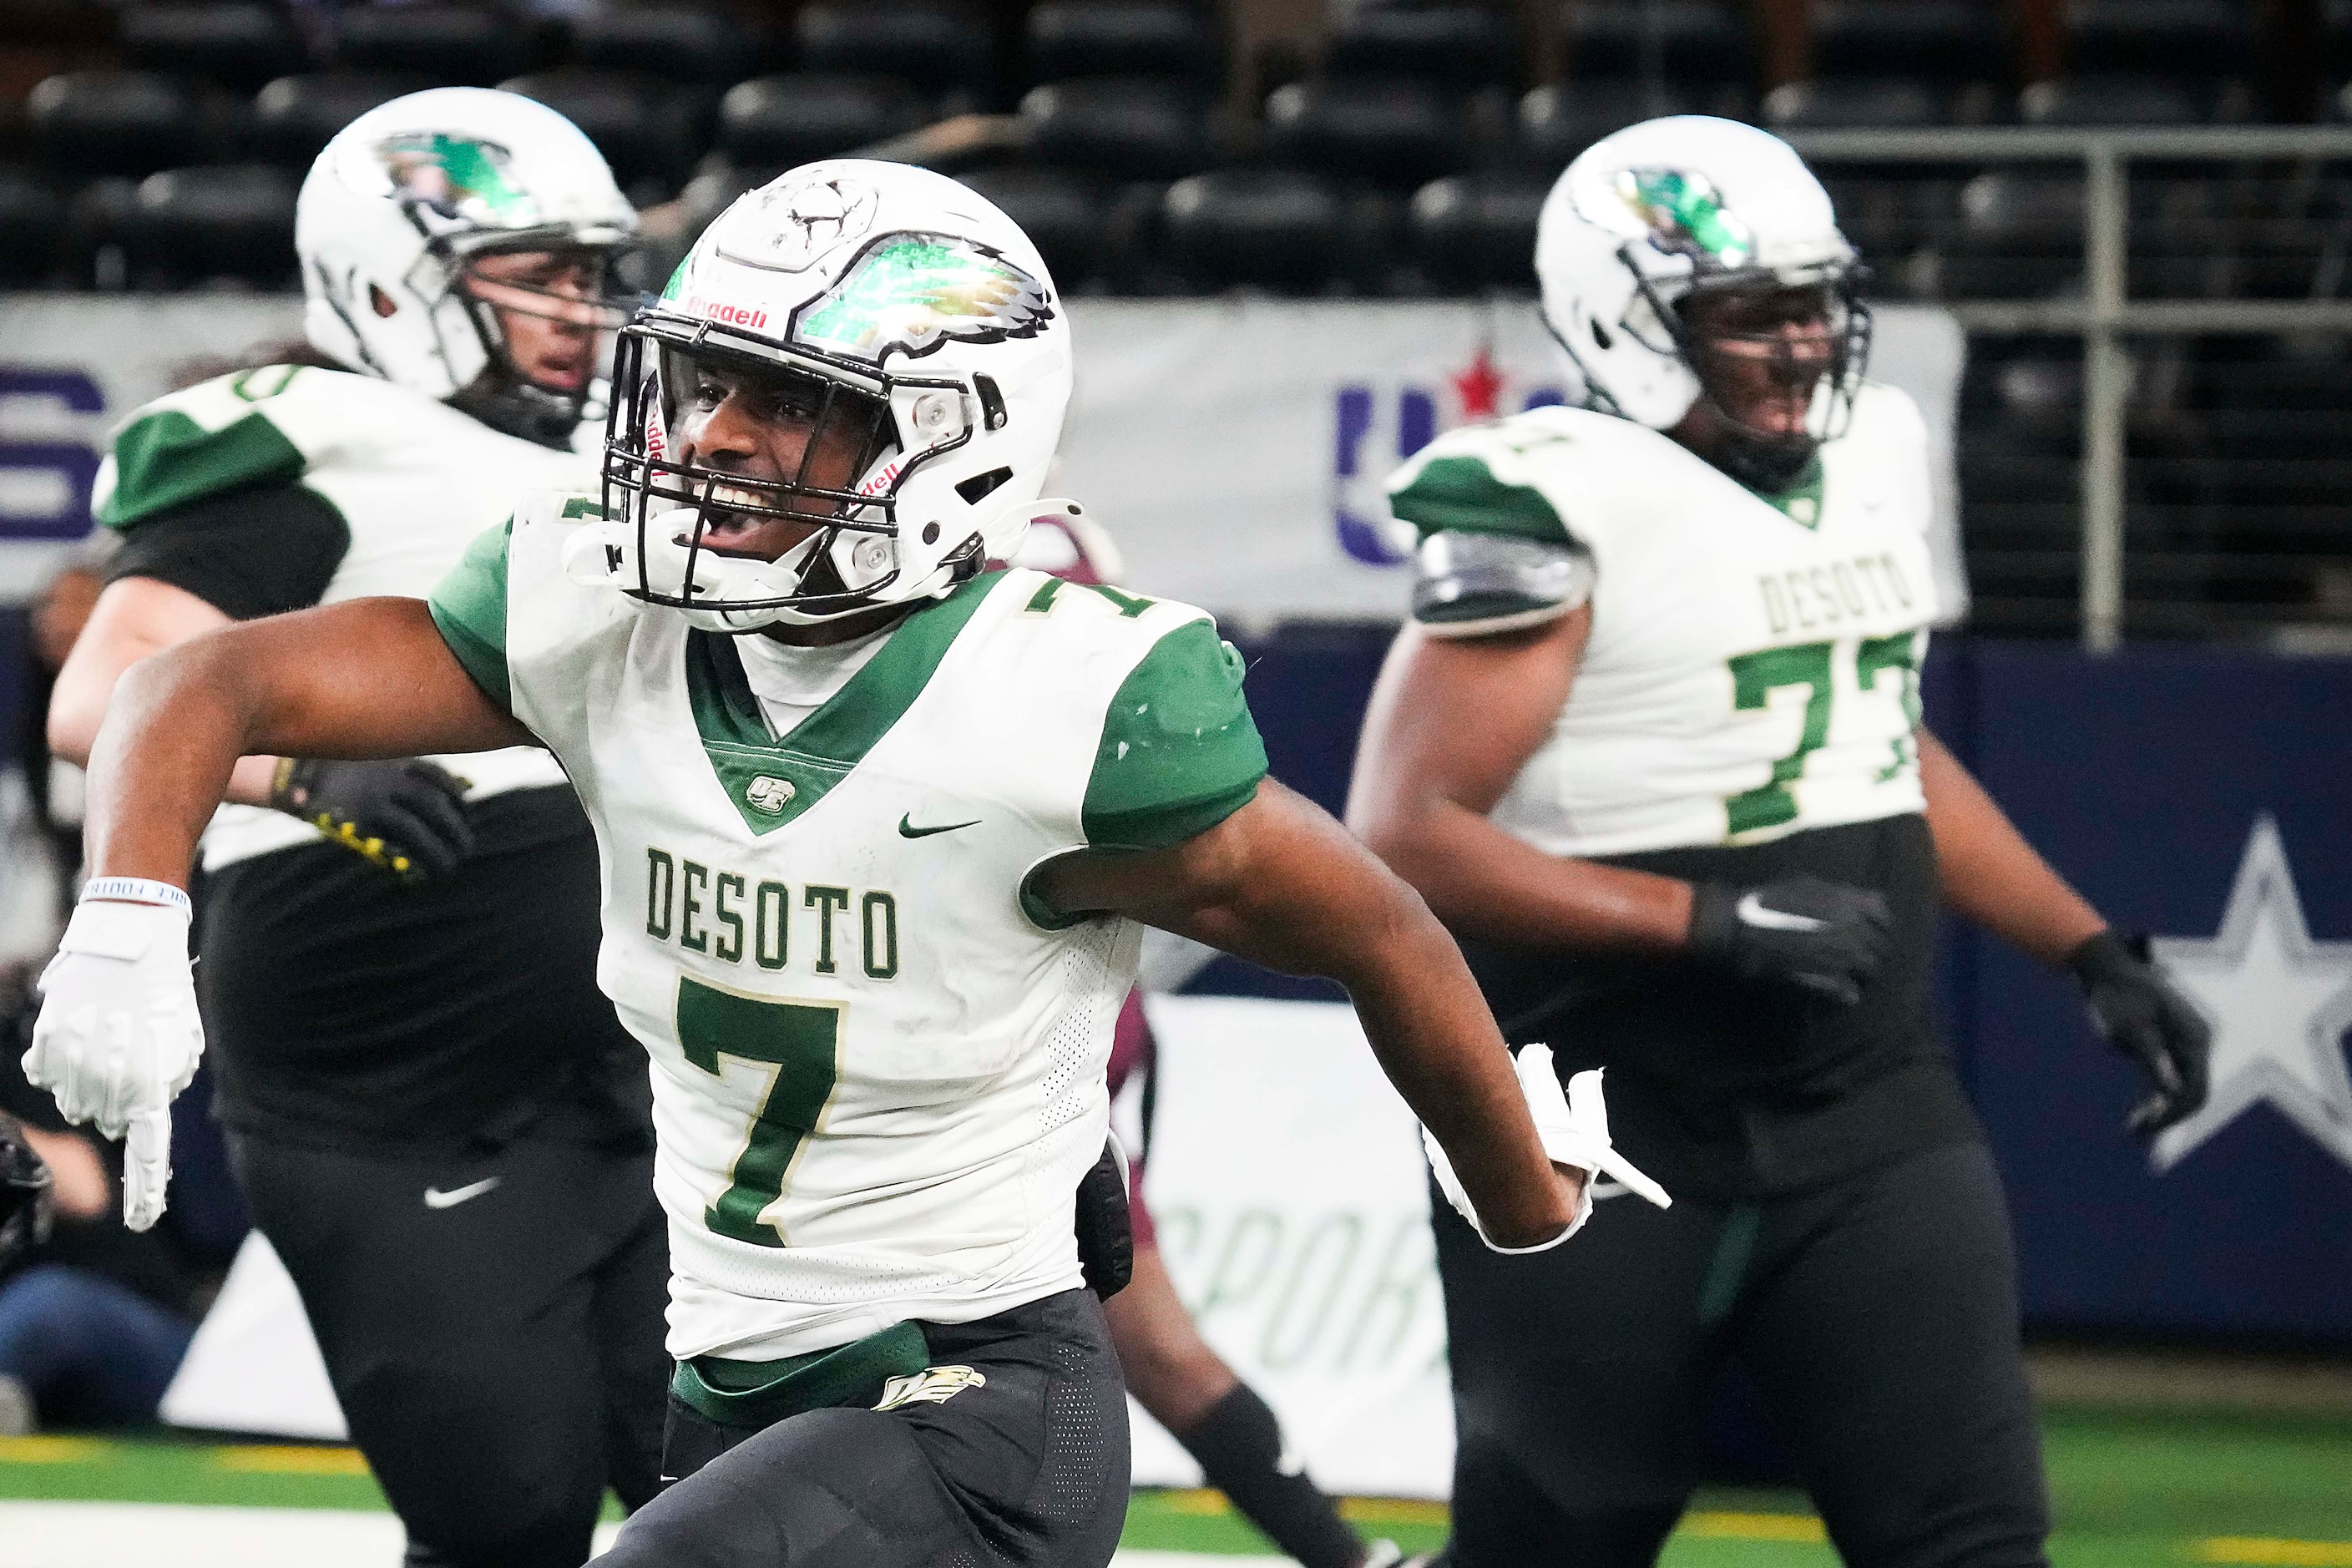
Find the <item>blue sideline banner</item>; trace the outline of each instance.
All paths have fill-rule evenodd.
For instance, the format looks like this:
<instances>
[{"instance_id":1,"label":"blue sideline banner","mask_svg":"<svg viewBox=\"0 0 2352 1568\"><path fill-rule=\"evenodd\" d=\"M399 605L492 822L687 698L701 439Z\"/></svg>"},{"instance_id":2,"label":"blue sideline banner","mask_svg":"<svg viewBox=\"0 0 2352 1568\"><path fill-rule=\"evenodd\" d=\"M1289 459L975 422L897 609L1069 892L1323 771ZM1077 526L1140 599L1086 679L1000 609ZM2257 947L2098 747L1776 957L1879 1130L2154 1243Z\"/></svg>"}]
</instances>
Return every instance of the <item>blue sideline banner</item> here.
<instances>
[{"instance_id":1,"label":"blue sideline banner","mask_svg":"<svg viewBox=\"0 0 2352 1568\"><path fill-rule=\"evenodd\" d=\"M2344 1040L2352 1021L2352 796L2344 773L2352 659L2282 658L2205 648L2141 649L2101 660L2067 650L1991 646L1970 649L1972 763L2021 828L2117 925L2152 933L2157 957L2216 1026L2212 1099L2205 1111L2147 1148L2125 1137L2119 1124L2138 1086L2134 1068L2088 1037L2075 990L1997 943L1974 937L1952 958L1969 976L1959 1029L1970 1047L1972 1089L2000 1157L2018 1224L2028 1318L2054 1327L2352 1342L2352 1089Z\"/></svg>"}]
</instances>

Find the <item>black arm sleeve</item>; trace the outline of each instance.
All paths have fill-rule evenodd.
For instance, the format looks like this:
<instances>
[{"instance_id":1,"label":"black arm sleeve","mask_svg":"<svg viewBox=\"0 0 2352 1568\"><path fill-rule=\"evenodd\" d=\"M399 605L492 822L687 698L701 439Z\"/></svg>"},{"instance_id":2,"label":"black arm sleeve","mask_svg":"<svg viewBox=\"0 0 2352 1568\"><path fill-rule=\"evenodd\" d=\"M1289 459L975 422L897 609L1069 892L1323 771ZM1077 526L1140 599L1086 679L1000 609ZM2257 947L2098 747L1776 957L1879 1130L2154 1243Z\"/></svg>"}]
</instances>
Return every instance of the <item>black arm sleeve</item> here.
<instances>
[{"instance_id":1,"label":"black arm sleeve","mask_svg":"<svg viewBox=\"0 0 2352 1568\"><path fill-rule=\"evenodd\" d=\"M336 508L318 493L296 482L278 482L210 495L144 518L127 531L122 548L107 563L107 582L146 576L183 588L240 621L318 605L350 546L350 527Z\"/></svg>"}]
</instances>

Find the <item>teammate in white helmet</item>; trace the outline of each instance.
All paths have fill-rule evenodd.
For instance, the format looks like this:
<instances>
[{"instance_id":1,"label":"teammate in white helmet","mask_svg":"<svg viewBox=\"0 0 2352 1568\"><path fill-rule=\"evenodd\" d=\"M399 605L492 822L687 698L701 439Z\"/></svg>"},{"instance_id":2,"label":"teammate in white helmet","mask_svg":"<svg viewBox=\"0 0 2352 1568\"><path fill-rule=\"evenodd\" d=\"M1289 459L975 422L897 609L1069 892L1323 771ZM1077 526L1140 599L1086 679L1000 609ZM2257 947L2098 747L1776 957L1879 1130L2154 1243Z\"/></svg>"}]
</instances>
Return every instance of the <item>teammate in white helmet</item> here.
<instances>
[{"instance_id":1,"label":"teammate in white helmet","mask_svg":"<svg viewBox=\"0 0 2352 1568\"><path fill-rule=\"evenodd\" d=\"M1694 117L1652 121L1605 138L1570 163L1541 214L1537 260L1545 317L1587 386L1586 407L1542 409L1441 437L1391 480L1393 512L1421 531L1412 621L1394 647L1368 714L1349 819L1458 934L1507 1039L1549 1042L1562 1072L1606 1065L1617 1133L1680 1199L1670 1212L1622 1204L1570 1260L1496 1258L1437 1215L1459 1433L1450 1559L1465 1568L1540 1561L1614 1567L1653 1563L1696 1481L1710 1398L1727 1361L1748 1372L1847 1564L1993 1568L2042 1563L2047 1513L2003 1199L1982 1134L1927 1016L1939 900L2082 981L2101 1028L2155 1079L2132 1124L2144 1133L2189 1114L2205 1094L2205 1025L2035 853L1921 721L1918 673L1935 607L1927 551L1929 481L1921 416L1900 392L1863 379L1870 330L1857 262L1822 188L1787 144L1746 125Z\"/></svg>"},{"instance_id":2,"label":"teammate in white helmet","mask_svg":"<svg viewBox=\"0 0 2352 1568\"><path fill-rule=\"evenodd\" d=\"M1497 1247L1548 1248L1576 1228L1593 1169L1644 1180L1611 1150L1597 1080L1517 1076L1458 954L1416 899L1330 821L1270 780L1234 655L1197 609L1020 570L990 571L1028 527L1071 386L1065 308L1029 238L987 201L940 174L846 159L803 167L739 200L699 240L660 300L623 333L602 492L536 496L478 541L430 601L373 598L230 629L171 651L130 675L93 759L89 836L96 882L54 971L31 1061L69 1112L119 1121L155 1114L184 1076L187 992L171 900L213 793L247 752L372 756L545 743L563 763L596 826L606 896L600 983L653 1059L659 1196L670 1221L673 1377L665 1473L684 1479L623 1530L612 1563L1107 1563L1123 1520L1129 1476L1121 1382L1095 1292L1117 1288L1117 1163L1107 1145L1106 1056L1144 921L1350 987L1382 1064L1423 1119L1455 1200Z\"/></svg>"},{"instance_id":3,"label":"teammate in white helmet","mask_svg":"<svg viewBox=\"0 0 2352 1568\"><path fill-rule=\"evenodd\" d=\"M599 874L589 825L552 755L520 742L485 755L318 762L254 746L203 802L226 800L204 837L203 1016L215 1044L219 1110L256 1220L297 1283L352 1436L408 1529L411 1564L571 1565L583 1561L608 1483L634 1506L656 1488L664 1376L659 1322L666 1271L642 1057L593 985ZM98 518L123 540L94 615L56 684L48 730L56 752L86 758L127 668L143 656L241 620L379 595L425 595L523 486L590 483L602 429L597 363L620 320L607 281L635 218L590 142L553 110L509 93L450 88L407 96L361 116L325 148L301 188L297 227L309 342L279 363L211 380L139 408L118 433L98 485ZM130 1223L150 1225L163 1207L169 1122L160 1103L131 1122L125 1187ZM152 961L180 963L187 920L175 907L154 917ZM49 974L50 996L87 963L84 931ZM171 1026L194 1048L194 998L181 992Z\"/></svg>"}]
</instances>

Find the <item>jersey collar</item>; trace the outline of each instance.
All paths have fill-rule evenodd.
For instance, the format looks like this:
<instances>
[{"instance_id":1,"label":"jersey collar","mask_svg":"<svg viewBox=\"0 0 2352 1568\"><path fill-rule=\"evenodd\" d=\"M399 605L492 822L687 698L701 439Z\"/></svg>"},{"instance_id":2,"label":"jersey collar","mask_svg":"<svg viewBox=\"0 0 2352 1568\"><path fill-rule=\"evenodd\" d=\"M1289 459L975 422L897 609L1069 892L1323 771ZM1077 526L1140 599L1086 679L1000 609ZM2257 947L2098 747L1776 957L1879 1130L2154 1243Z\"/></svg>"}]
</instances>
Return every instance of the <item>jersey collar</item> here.
<instances>
[{"instance_id":1,"label":"jersey collar","mask_svg":"<svg viewBox=\"0 0 2352 1568\"><path fill-rule=\"evenodd\" d=\"M835 695L782 738L773 734L748 683L734 637L697 629L688 632L685 654L686 686L693 717L713 771L751 832L759 836L796 820L847 775L904 714L928 684L953 643L1004 573L983 574L899 622L878 650Z\"/></svg>"}]
</instances>

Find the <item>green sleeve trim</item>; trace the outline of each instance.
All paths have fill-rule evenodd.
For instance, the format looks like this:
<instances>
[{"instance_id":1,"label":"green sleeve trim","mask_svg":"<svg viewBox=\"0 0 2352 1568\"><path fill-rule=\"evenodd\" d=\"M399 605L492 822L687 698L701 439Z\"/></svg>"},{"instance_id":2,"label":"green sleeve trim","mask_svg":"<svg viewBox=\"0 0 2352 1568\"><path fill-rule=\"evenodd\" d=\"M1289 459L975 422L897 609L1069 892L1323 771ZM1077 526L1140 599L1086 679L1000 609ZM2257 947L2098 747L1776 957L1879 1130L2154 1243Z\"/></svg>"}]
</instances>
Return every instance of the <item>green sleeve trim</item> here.
<instances>
[{"instance_id":1,"label":"green sleeve trim","mask_svg":"<svg viewBox=\"0 0 2352 1568\"><path fill-rule=\"evenodd\" d=\"M1532 487L1505 483L1496 478L1483 458L1464 456L1433 458L1422 466L1410 481L1390 495L1392 515L1416 527L1423 538L1438 531L1454 531L1521 536L1553 542L1573 539L1565 523L1544 494Z\"/></svg>"},{"instance_id":2,"label":"green sleeve trim","mask_svg":"<svg viewBox=\"0 0 2352 1568\"><path fill-rule=\"evenodd\" d=\"M429 610L446 644L477 685L502 711L512 712L511 681L506 654L509 550L512 521L478 535L457 563L436 587L429 600Z\"/></svg>"},{"instance_id":3,"label":"green sleeve trim","mask_svg":"<svg viewBox=\"0 0 2352 1568\"><path fill-rule=\"evenodd\" d=\"M1246 803L1267 771L1266 754L1243 694L1244 668L1240 658L1206 620L1195 620L1162 636L1122 683L1107 712L1082 809L1082 826L1090 847L1158 850L1183 842L1222 821Z\"/></svg>"},{"instance_id":4,"label":"green sleeve trim","mask_svg":"<svg viewBox=\"0 0 2352 1568\"><path fill-rule=\"evenodd\" d=\"M268 482L299 480L308 466L302 454L275 424L259 413L247 415L216 430L208 430L179 410L164 409L136 418L115 437L115 484L99 511L98 521L117 530L129 529L152 515L221 492Z\"/></svg>"}]
</instances>

